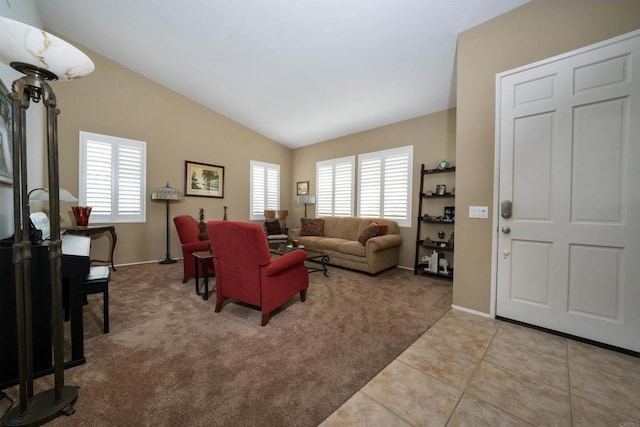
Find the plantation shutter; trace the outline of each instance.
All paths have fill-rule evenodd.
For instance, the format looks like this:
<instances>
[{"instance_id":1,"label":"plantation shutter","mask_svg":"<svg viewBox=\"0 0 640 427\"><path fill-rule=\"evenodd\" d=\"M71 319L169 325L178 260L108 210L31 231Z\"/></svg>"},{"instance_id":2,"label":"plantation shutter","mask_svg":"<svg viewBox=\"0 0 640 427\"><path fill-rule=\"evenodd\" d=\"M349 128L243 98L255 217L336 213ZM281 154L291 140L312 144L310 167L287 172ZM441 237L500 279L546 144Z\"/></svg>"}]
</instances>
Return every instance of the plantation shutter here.
<instances>
[{"instance_id":1,"label":"plantation shutter","mask_svg":"<svg viewBox=\"0 0 640 427\"><path fill-rule=\"evenodd\" d=\"M146 142L84 132L80 132L80 155L79 200L80 204L91 206L91 222L145 222L146 160Z\"/></svg>"},{"instance_id":2,"label":"plantation shutter","mask_svg":"<svg viewBox=\"0 0 640 427\"><path fill-rule=\"evenodd\" d=\"M359 190L358 217L385 218L397 221L400 226L411 227L411 196L412 158L413 146L409 146L400 148L359 155Z\"/></svg>"},{"instance_id":3,"label":"plantation shutter","mask_svg":"<svg viewBox=\"0 0 640 427\"><path fill-rule=\"evenodd\" d=\"M261 220L265 218L264 213L265 210L279 210L279 202L280 190L279 186L280 180L280 166L276 164L272 164L254 161L250 161L251 176L250 201L250 220Z\"/></svg>"},{"instance_id":4,"label":"plantation shutter","mask_svg":"<svg viewBox=\"0 0 640 427\"><path fill-rule=\"evenodd\" d=\"M354 181L354 174L355 156L351 156L343 158L333 159L316 163L316 180L317 184L316 207L316 216L353 216L354 208L353 210L354 199L353 195Z\"/></svg>"}]
</instances>

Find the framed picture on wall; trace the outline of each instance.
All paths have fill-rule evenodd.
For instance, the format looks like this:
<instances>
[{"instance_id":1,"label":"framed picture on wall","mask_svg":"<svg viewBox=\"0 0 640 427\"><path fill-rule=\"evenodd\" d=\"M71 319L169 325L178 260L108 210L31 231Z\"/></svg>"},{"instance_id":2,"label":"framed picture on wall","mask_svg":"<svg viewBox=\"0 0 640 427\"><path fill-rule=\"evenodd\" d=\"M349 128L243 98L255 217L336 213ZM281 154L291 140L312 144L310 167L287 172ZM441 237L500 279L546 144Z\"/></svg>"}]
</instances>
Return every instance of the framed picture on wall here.
<instances>
[{"instance_id":1,"label":"framed picture on wall","mask_svg":"<svg viewBox=\"0 0 640 427\"><path fill-rule=\"evenodd\" d=\"M194 196L220 198L224 198L224 182L225 178L224 171L224 166L189 161L185 161L185 196Z\"/></svg>"},{"instance_id":2,"label":"framed picture on wall","mask_svg":"<svg viewBox=\"0 0 640 427\"><path fill-rule=\"evenodd\" d=\"M0 79L0 183L12 184L13 180L13 171L12 148L13 142L12 103L9 92Z\"/></svg>"},{"instance_id":3,"label":"framed picture on wall","mask_svg":"<svg viewBox=\"0 0 640 427\"><path fill-rule=\"evenodd\" d=\"M300 182L297 182L297 195L305 195L309 194L309 181L304 181Z\"/></svg>"}]
</instances>

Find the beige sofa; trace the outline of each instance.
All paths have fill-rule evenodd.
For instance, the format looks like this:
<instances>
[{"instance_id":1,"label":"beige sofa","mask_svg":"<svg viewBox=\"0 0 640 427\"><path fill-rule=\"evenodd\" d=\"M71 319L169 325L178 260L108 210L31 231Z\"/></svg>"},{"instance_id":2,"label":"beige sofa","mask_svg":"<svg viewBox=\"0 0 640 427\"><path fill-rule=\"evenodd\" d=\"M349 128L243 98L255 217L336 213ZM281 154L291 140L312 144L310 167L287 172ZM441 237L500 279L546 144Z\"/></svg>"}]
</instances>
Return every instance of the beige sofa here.
<instances>
[{"instance_id":1,"label":"beige sofa","mask_svg":"<svg viewBox=\"0 0 640 427\"><path fill-rule=\"evenodd\" d=\"M393 220L349 217L321 217L324 221L323 236L301 236L301 228L296 228L289 230L289 239L296 240L307 249L326 253L330 258L330 264L356 270L362 271L372 275L389 268L395 267L399 261L399 249L402 241L398 224ZM365 228L369 225L371 220L379 224L387 226L386 234L368 239L364 246L358 239Z\"/></svg>"}]
</instances>

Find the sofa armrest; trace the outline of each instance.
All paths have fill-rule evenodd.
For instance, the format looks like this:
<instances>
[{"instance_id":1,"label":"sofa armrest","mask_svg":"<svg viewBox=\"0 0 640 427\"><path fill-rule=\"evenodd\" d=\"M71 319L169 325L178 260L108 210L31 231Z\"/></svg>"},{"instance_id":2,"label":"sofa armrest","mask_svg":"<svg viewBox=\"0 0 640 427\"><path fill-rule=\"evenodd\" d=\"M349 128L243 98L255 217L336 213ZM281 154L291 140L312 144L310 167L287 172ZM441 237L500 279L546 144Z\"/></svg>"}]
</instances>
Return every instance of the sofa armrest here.
<instances>
[{"instance_id":1,"label":"sofa armrest","mask_svg":"<svg viewBox=\"0 0 640 427\"><path fill-rule=\"evenodd\" d=\"M397 234L390 234L386 235L374 237L368 240L366 244L366 251L369 253L374 253L386 249L400 246L402 242L401 236Z\"/></svg>"},{"instance_id":2,"label":"sofa armrest","mask_svg":"<svg viewBox=\"0 0 640 427\"><path fill-rule=\"evenodd\" d=\"M289 240L295 240L299 239L301 232L301 228L294 228L288 230L289 238Z\"/></svg>"},{"instance_id":3,"label":"sofa armrest","mask_svg":"<svg viewBox=\"0 0 640 427\"><path fill-rule=\"evenodd\" d=\"M301 250L294 250L283 255L279 257L272 258L270 263L265 266L264 274L267 276L274 276L287 269L298 264L302 264L307 257L306 251Z\"/></svg>"}]
</instances>

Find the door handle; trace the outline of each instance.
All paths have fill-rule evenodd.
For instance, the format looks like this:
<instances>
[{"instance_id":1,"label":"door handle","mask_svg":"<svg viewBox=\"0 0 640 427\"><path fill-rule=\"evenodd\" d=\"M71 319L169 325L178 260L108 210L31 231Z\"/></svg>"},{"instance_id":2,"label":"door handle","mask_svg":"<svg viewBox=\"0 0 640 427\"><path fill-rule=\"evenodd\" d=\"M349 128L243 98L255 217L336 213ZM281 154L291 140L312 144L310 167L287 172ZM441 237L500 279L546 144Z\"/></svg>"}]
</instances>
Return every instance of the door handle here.
<instances>
[{"instance_id":1,"label":"door handle","mask_svg":"<svg viewBox=\"0 0 640 427\"><path fill-rule=\"evenodd\" d=\"M509 234L511 232L510 227L506 226L503 226L501 230L503 234Z\"/></svg>"}]
</instances>

